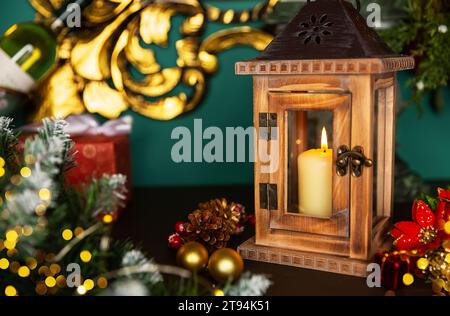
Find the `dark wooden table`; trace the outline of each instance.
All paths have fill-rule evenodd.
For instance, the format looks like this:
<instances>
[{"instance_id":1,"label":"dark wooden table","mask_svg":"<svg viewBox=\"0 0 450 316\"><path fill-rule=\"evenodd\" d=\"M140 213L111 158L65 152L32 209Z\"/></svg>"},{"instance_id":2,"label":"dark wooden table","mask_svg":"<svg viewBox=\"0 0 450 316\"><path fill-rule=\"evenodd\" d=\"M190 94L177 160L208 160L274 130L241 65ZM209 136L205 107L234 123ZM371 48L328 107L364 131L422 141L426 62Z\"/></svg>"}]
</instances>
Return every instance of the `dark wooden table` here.
<instances>
[{"instance_id":1,"label":"dark wooden table","mask_svg":"<svg viewBox=\"0 0 450 316\"><path fill-rule=\"evenodd\" d=\"M159 263L168 264L175 264L175 252L167 247L167 238L173 231L174 224L180 220L186 220L188 213L194 209L198 203L217 197L224 197L231 201L239 202L246 206L249 212L253 212L253 188L245 186L235 186L231 187L195 187L173 188L139 188L134 190L132 200L129 207L125 210L115 228L114 235L119 238L132 240L135 244L140 246ZM261 273L269 275L274 283L268 294L276 296L330 296L334 295L373 296L385 295L385 289L379 288L367 288L366 279L278 265L247 261L245 268L255 273ZM423 281L417 280L412 286L398 291L396 295L431 295L430 286L425 285ZM395 218L399 218L403 215L407 217L410 213L410 205L397 205ZM254 234L252 229L248 229L243 235L236 238L230 246L235 247Z\"/></svg>"}]
</instances>

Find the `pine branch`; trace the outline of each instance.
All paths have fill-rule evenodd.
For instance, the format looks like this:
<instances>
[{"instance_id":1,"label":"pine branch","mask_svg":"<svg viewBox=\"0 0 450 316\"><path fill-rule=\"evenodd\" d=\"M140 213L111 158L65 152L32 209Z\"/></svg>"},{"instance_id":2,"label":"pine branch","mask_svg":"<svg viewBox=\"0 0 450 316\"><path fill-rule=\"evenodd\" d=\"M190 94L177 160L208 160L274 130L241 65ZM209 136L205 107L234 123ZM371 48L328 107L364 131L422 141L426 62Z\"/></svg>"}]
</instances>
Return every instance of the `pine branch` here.
<instances>
[{"instance_id":1,"label":"pine branch","mask_svg":"<svg viewBox=\"0 0 450 316\"><path fill-rule=\"evenodd\" d=\"M230 296L263 296L272 284L272 283L266 276L262 275L256 275L249 273L251 272L246 272L234 285L230 284L224 289L225 295Z\"/></svg>"},{"instance_id":2,"label":"pine branch","mask_svg":"<svg viewBox=\"0 0 450 316\"><path fill-rule=\"evenodd\" d=\"M18 143L17 135L13 130L12 119L5 117L0 117L0 157L6 160L10 158L14 153L14 148Z\"/></svg>"},{"instance_id":3,"label":"pine branch","mask_svg":"<svg viewBox=\"0 0 450 316\"><path fill-rule=\"evenodd\" d=\"M407 83L415 89L412 100L418 104L423 98L426 92L432 92L437 97L431 99L433 109L441 109L444 102L442 95L435 92L448 85L450 78L450 34L448 29L450 25L450 14L448 8L445 7L442 0L432 0L426 1L408 0L406 7L407 18L391 29L382 33L383 37L395 52L414 56L417 62L415 76Z\"/></svg>"},{"instance_id":4,"label":"pine branch","mask_svg":"<svg viewBox=\"0 0 450 316\"><path fill-rule=\"evenodd\" d=\"M126 198L127 191L126 186L126 176L118 174L119 175L104 175L99 179L94 180L87 190L85 195L87 199L84 213L87 218L95 217L102 213L114 213L124 206L124 202Z\"/></svg>"}]
</instances>

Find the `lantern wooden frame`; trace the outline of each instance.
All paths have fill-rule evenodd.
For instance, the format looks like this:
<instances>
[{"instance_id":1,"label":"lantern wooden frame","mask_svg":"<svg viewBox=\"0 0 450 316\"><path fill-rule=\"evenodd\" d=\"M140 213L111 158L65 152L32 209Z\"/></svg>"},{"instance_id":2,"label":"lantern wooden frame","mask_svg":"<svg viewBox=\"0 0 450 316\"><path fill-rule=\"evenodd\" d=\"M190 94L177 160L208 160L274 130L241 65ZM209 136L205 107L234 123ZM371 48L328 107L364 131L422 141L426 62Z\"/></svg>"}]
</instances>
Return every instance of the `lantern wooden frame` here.
<instances>
[{"instance_id":1,"label":"lantern wooden frame","mask_svg":"<svg viewBox=\"0 0 450 316\"><path fill-rule=\"evenodd\" d=\"M274 56L236 64L236 73L240 75L253 75L254 105L254 122L257 132L255 166L255 192L256 236L239 247L240 254L247 259L365 277L368 263L375 253L386 246L392 212L395 145L395 104L397 84L395 75L397 71L414 68L414 58L389 54L385 57L310 59L284 59ZM333 126L333 133L342 143L333 145L333 162L337 161L338 145L345 145L350 148L363 147L365 157L373 159L376 145L377 155L374 168L364 168L361 177L349 175L333 178L333 204L338 206L345 198L340 188L349 187L349 214L326 219L307 217L287 212L287 165L286 109L325 109L332 110L337 119ZM268 139L268 151L279 150L279 168L269 174L261 172L264 163L258 159L262 137L268 137L263 129L277 127L279 131L276 143ZM378 176L374 184L374 170ZM338 170L333 163L334 173ZM331 0L322 1L328 5ZM340 229L348 226L348 231ZM341 4L346 1L335 0Z\"/></svg>"}]
</instances>

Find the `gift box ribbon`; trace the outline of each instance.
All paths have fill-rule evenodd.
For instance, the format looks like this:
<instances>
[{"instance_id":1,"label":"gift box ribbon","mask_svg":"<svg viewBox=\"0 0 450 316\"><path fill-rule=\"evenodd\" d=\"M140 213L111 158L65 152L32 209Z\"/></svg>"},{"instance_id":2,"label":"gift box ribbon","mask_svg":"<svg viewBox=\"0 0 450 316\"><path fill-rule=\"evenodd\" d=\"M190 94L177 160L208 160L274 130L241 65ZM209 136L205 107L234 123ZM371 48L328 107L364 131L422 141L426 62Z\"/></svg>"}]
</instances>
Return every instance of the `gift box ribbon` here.
<instances>
[{"instance_id":1,"label":"gift box ribbon","mask_svg":"<svg viewBox=\"0 0 450 316\"><path fill-rule=\"evenodd\" d=\"M110 137L113 136L129 135L131 133L133 120L131 116L125 116L116 120L110 120L101 125L98 122L93 115L87 114L81 115L73 115L66 118L68 125L65 130L65 132L72 136L89 136L102 135ZM40 124L33 124L22 127L21 130L25 132L35 132L43 125L39 123Z\"/></svg>"}]
</instances>

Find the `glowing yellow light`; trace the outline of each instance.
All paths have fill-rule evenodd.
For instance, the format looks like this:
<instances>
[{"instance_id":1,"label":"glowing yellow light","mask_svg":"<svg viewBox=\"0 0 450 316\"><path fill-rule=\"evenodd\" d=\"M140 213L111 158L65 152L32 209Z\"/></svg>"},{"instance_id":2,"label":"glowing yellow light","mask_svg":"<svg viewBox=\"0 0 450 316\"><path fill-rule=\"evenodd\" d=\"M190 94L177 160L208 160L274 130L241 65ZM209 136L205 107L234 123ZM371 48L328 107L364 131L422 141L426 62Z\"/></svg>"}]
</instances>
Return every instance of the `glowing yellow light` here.
<instances>
[{"instance_id":1,"label":"glowing yellow light","mask_svg":"<svg viewBox=\"0 0 450 316\"><path fill-rule=\"evenodd\" d=\"M87 291L89 291L93 289L95 285L94 281L90 279L86 279L83 284Z\"/></svg>"},{"instance_id":2,"label":"glowing yellow light","mask_svg":"<svg viewBox=\"0 0 450 316\"><path fill-rule=\"evenodd\" d=\"M43 188L39 190L39 196L41 200L45 201L49 201L51 198L51 192L50 190L46 188Z\"/></svg>"},{"instance_id":3,"label":"glowing yellow light","mask_svg":"<svg viewBox=\"0 0 450 316\"><path fill-rule=\"evenodd\" d=\"M49 276L45 279L45 283L47 287L51 288L55 286L56 285L56 281L54 277L50 276Z\"/></svg>"},{"instance_id":4,"label":"glowing yellow light","mask_svg":"<svg viewBox=\"0 0 450 316\"><path fill-rule=\"evenodd\" d=\"M64 288L66 285L66 280L64 276L62 275L61 275L56 278L57 286L60 288Z\"/></svg>"},{"instance_id":5,"label":"glowing yellow light","mask_svg":"<svg viewBox=\"0 0 450 316\"><path fill-rule=\"evenodd\" d=\"M210 19L211 20L217 20L220 16L220 10L217 8L213 7L209 7L208 10L208 16Z\"/></svg>"},{"instance_id":6,"label":"glowing yellow light","mask_svg":"<svg viewBox=\"0 0 450 316\"><path fill-rule=\"evenodd\" d=\"M220 261L218 266L218 270L228 274L229 273L233 271L234 271L234 263L230 260L225 259L221 261Z\"/></svg>"},{"instance_id":7,"label":"glowing yellow light","mask_svg":"<svg viewBox=\"0 0 450 316\"><path fill-rule=\"evenodd\" d=\"M27 178L31 176L31 172L32 172L30 168L28 167L23 167L20 171L20 173L22 177Z\"/></svg>"},{"instance_id":8,"label":"glowing yellow light","mask_svg":"<svg viewBox=\"0 0 450 316\"><path fill-rule=\"evenodd\" d=\"M32 227L27 225L28 226L24 226L22 229L22 234L26 237L27 237L31 236L33 232L33 228Z\"/></svg>"},{"instance_id":9,"label":"glowing yellow light","mask_svg":"<svg viewBox=\"0 0 450 316\"><path fill-rule=\"evenodd\" d=\"M407 286L409 286L414 283L414 276L412 274L408 273L407 273L403 275L403 283Z\"/></svg>"},{"instance_id":10,"label":"glowing yellow light","mask_svg":"<svg viewBox=\"0 0 450 316\"><path fill-rule=\"evenodd\" d=\"M322 130L321 141L321 146L322 150L326 151L328 148L328 143L327 132L325 127L324 126Z\"/></svg>"},{"instance_id":11,"label":"glowing yellow light","mask_svg":"<svg viewBox=\"0 0 450 316\"><path fill-rule=\"evenodd\" d=\"M187 264L192 265L197 265L202 259L202 257L197 253L192 252L187 254L185 260Z\"/></svg>"},{"instance_id":12,"label":"glowing yellow light","mask_svg":"<svg viewBox=\"0 0 450 316\"><path fill-rule=\"evenodd\" d=\"M18 26L18 24L15 24L11 26L4 34L4 36L8 37L9 36L17 30Z\"/></svg>"},{"instance_id":13,"label":"glowing yellow light","mask_svg":"<svg viewBox=\"0 0 450 316\"><path fill-rule=\"evenodd\" d=\"M64 240L68 241L72 239L73 237L73 233L70 229L66 229L62 232L62 236Z\"/></svg>"},{"instance_id":14,"label":"glowing yellow light","mask_svg":"<svg viewBox=\"0 0 450 316\"><path fill-rule=\"evenodd\" d=\"M11 250L15 248L16 244L17 243L12 241L6 240L5 239L4 244L5 248L9 250Z\"/></svg>"},{"instance_id":15,"label":"glowing yellow light","mask_svg":"<svg viewBox=\"0 0 450 316\"><path fill-rule=\"evenodd\" d=\"M98 277L97 283L98 287L102 289L105 289L108 285L108 280L106 278L102 277L100 277L99 279Z\"/></svg>"},{"instance_id":16,"label":"glowing yellow light","mask_svg":"<svg viewBox=\"0 0 450 316\"><path fill-rule=\"evenodd\" d=\"M87 262L91 261L92 257L92 255L89 251L85 250L80 253L80 258L83 262L87 263Z\"/></svg>"},{"instance_id":17,"label":"glowing yellow light","mask_svg":"<svg viewBox=\"0 0 450 316\"><path fill-rule=\"evenodd\" d=\"M36 161L35 157L32 155L26 155L25 158L25 163L29 165L35 163Z\"/></svg>"},{"instance_id":18,"label":"glowing yellow light","mask_svg":"<svg viewBox=\"0 0 450 316\"><path fill-rule=\"evenodd\" d=\"M417 262L417 267L422 270L428 269L427 268L429 265L429 261L425 258L420 258Z\"/></svg>"},{"instance_id":19,"label":"glowing yellow light","mask_svg":"<svg viewBox=\"0 0 450 316\"><path fill-rule=\"evenodd\" d=\"M11 200L12 197L12 193L9 191L7 191L6 190L5 195L6 200Z\"/></svg>"},{"instance_id":20,"label":"glowing yellow light","mask_svg":"<svg viewBox=\"0 0 450 316\"><path fill-rule=\"evenodd\" d=\"M108 214L103 217L103 221L105 224L109 224L113 222L113 217L110 215Z\"/></svg>"},{"instance_id":21,"label":"glowing yellow light","mask_svg":"<svg viewBox=\"0 0 450 316\"><path fill-rule=\"evenodd\" d=\"M445 256L445 260L447 264L448 262L450 265L450 254L448 254Z\"/></svg>"},{"instance_id":22,"label":"glowing yellow light","mask_svg":"<svg viewBox=\"0 0 450 316\"><path fill-rule=\"evenodd\" d=\"M2 167L0 167L0 178L4 176L6 172L4 168Z\"/></svg>"},{"instance_id":23,"label":"glowing yellow light","mask_svg":"<svg viewBox=\"0 0 450 316\"><path fill-rule=\"evenodd\" d=\"M17 232L14 230L9 230L6 234L6 240L12 242L16 242L19 236Z\"/></svg>"},{"instance_id":24,"label":"glowing yellow light","mask_svg":"<svg viewBox=\"0 0 450 316\"><path fill-rule=\"evenodd\" d=\"M60 273L61 269L61 267L57 264L51 264L50 266L50 270L53 275L55 275L59 273Z\"/></svg>"},{"instance_id":25,"label":"glowing yellow light","mask_svg":"<svg viewBox=\"0 0 450 316\"><path fill-rule=\"evenodd\" d=\"M30 269L26 266L21 266L18 271L18 274L19 276L24 278L29 276L30 274Z\"/></svg>"},{"instance_id":26,"label":"glowing yellow light","mask_svg":"<svg viewBox=\"0 0 450 316\"><path fill-rule=\"evenodd\" d=\"M42 266L38 269L38 273L41 275L46 275L46 277L49 272L50 272L47 266Z\"/></svg>"},{"instance_id":27,"label":"glowing yellow light","mask_svg":"<svg viewBox=\"0 0 450 316\"><path fill-rule=\"evenodd\" d=\"M39 295L45 295L47 292L47 287L42 283L38 283L35 288L36 293Z\"/></svg>"},{"instance_id":28,"label":"glowing yellow light","mask_svg":"<svg viewBox=\"0 0 450 316\"><path fill-rule=\"evenodd\" d=\"M78 287L77 290L78 294L81 295L85 295L87 291L84 285L82 285Z\"/></svg>"},{"instance_id":29,"label":"glowing yellow light","mask_svg":"<svg viewBox=\"0 0 450 316\"><path fill-rule=\"evenodd\" d=\"M5 295L8 296L15 296L17 295L17 291L14 286L13 286L10 285L5 288Z\"/></svg>"},{"instance_id":30,"label":"glowing yellow light","mask_svg":"<svg viewBox=\"0 0 450 316\"><path fill-rule=\"evenodd\" d=\"M0 269L5 270L9 268L9 262L6 258L2 258L1 260L0 258Z\"/></svg>"},{"instance_id":31,"label":"glowing yellow light","mask_svg":"<svg viewBox=\"0 0 450 316\"><path fill-rule=\"evenodd\" d=\"M78 236L84 232L84 229L80 227L78 227L74 229L74 232L75 236Z\"/></svg>"},{"instance_id":32,"label":"glowing yellow light","mask_svg":"<svg viewBox=\"0 0 450 316\"><path fill-rule=\"evenodd\" d=\"M12 184L17 186L21 184L22 179L19 175L15 175L11 177L10 181Z\"/></svg>"},{"instance_id":33,"label":"glowing yellow light","mask_svg":"<svg viewBox=\"0 0 450 316\"><path fill-rule=\"evenodd\" d=\"M45 215L47 207L45 206L47 205L42 204L38 204L35 209L35 211L36 215L41 216Z\"/></svg>"},{"instance_id":34,"label":"glowing yellow light","mask_svg":"<svg viewBox=\"0 0 450 316\"><path fill-rule=\"evenodd\" d=\"M26 261L27 266L32 270L36 269L37 265L37 260L33 258L28 258Z\"/></svg>"},{"instance_id":35,"label":"glowing yellow light","mask_svg":"<svg viewBox=\"0 0 450 316\"><path fill-rule=\"evenodd\" d=\"M219 289L215 289L213 293L215 297L216 296L223 296L225 295L223 290Z\"/></svg>"},{"instance_id":36,"label":"glowing yellow light","mask_svg":"<svg viewBox=\"0 0 450 316\"><path fill-rule=\"evenodd\" d=\"M244 23L248 21L250 17L250 15L248 11L243 11L241 14L240 18L240 22Z\"/></svg>"},{"instance_id":37,"label":"glowing yellow light","mask_svg":"<svg viewBox=\"0 0 450 316\"><path fill-rule=\"evenodd\" d=\"M234 17L234 11L232 10L227 10L224 14L222 20L224 24L228 24L231 23Z\"/></svg>"},{"instance_id":38,"label":"glowing yellow light","mask_svg":"<svg viewBox=\"0 0 450 316\"><path fill-rule=\"evenodd\" d=\"M1 156L0 158L0 167L4 167L6 162L5 161Z\"/></svg>"},{"instance_id":39,"label":"glowing yellow light","mask_svg":"<svg viewBox=\"0 0 450 316\"><path fill-rule=\"evenodd\" d=\"M450 221L446 222L444 226L444 231L445 229L446 234L450 234Z\"/></svg>"}]
</instances>

